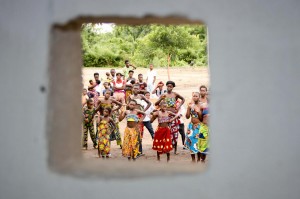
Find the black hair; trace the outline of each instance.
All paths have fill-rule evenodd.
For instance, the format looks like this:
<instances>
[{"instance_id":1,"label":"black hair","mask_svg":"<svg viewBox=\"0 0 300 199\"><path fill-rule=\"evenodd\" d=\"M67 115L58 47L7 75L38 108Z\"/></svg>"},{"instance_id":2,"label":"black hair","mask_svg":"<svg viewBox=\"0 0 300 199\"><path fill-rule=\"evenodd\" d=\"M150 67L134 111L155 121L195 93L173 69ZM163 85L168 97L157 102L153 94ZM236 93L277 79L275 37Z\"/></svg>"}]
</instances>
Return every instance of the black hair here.
<instances>
[{"instance_id":1,"label":"black hair","mask_svg":"<svg viewBox=\"0 0 300 199\"><path fill-rule=\"evenodd\" d=\"M115 71L115 69L111 69L110 72L113 71Z\"/></svg>"},{"instance_id":2,"label":"black hair","mask_svg":"<svg viewBox=\"0 0 300 199\"><path fill-rule=\"evenodd\" d=\"M140 73L139 75L138 73L138 76L142 76L144 75Z\"/></svg>"},{"instance_id":3,"label":"black hair","mask_svg":"<svg viewBox=\"0 0 300 199\"><path fill-rule=\"evenodd\" d=\"M93 74L95 75L94 76L98 75L99 77L99 73L97 72Z\"/></svg>"},{"instance_id":4,"label":"black hair","mask_svg":"<svg viewBox=\"0 0 300 199\"><path fill-rule=\"evenodd\" d=\"M134 73L134 71L133 70L129 70L129 74L130 72Z\"/></svg>"},{"instance_id":5,"label":"black hair","mask_svg":"<svg viewBox=\"0 0 300 199\"><path fill-rule=\"evenodd\" d=\"M93 80L89 80L89 83L93 82Z\"/></svg>"},{"instance_id":6,"label":"black hair","mask_svg":"<svg viewBox=\"0 0 300 199\"><path fill-rule=\"evenodd\" d=\"M133 78L130 82L131 84L135 84L136 82L135 78L134 80Z\"/></svg>"},{"instance_id":7,"label":"black hair","mask_svg":"<svg viewBox=\"0 0 300 199\"><path fill-rule=\"evenodd\" d=\"M172 87L175 87L175 82L171 81L167 81L166 84L166 85L170 84L174 86Z\"/></svg>"},{"instance_id":8,"label":"black hair","mask_svg":"<svg viewBox=\"0 0 300 199\"><path fill-rule=\"evenodd\" d=\"M112 109L110 107L106 107L102 110L107 110L109 114L111 113Z\"/></svg>"},{"instance_id":9,"label":"black hair","mask_svg":"<svg viewBox=\"0 0 300 199\"><path fill-rule=\"evenodd\" d=\"M148 94L147 93L151 94L149 93L151 92L148 91L144 92L144 95Z\"/></svg>"},{"instance_id":10,"label":"black hair","mask_svg":"<svg viewBox=\"0 0 300 199\"><path fill-rule=\"evenodd\" d=\"M201 85L199 89L200 90L202 89L200 88L205 88L207 92L207 87L205 85Z\"/></svg>"},{"instance_id":11,"label":"black hair","mask_svg":"<svg viewBox=\"0 0 300 199\"><path fill-rule=\"evenodd\" d=\"M129 60L125 60L124 64L125 62L125 64L129 62Z\"/></svg>"},{"instance_id":12,"label":"black hair","mask_svg":"<svg viewBox=\"0 0 300 199\"><path fill-rule=\"evenodd\" d=\"M87 100L87 103L93 103L93 99L91 98Z\"/></svg>"}]
</instances>

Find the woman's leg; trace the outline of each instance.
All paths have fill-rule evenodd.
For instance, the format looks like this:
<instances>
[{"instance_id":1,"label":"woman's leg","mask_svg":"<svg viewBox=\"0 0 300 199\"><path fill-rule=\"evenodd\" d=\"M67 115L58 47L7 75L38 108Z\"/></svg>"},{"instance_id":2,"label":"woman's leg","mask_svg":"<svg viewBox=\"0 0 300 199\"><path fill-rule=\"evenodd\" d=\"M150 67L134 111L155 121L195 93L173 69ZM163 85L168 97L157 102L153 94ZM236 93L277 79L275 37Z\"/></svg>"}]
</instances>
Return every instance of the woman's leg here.
<instances>
[{"instance_id":1,"label":"woman's leg","mask_svg":"<svg viewBox=\"0 0 300 199\"><path fill-rule=\"evenodd\" d=\"M158 151L157 152L157 160L160 161L160 155Z\"/></svg>"},{"instance_id":2,"label":"woman's leg","mask_svg":"<svg viewBox=\"0 0 300 199\"><path fill-rule=\"evenodd\" d=\"M170 160L170 153L167 153L167 162L171 161Z\"/></svg>"},{"instance_id":3,"label":"woman's leg","mask_svg":"<svg viewBox=\"0 0 300 199\"><path fill-rule=\"evenodd\" d=\"M192 160L192 162L196 162L195 159L195 154L191 154Z\"/></svg>"}]
</instances>

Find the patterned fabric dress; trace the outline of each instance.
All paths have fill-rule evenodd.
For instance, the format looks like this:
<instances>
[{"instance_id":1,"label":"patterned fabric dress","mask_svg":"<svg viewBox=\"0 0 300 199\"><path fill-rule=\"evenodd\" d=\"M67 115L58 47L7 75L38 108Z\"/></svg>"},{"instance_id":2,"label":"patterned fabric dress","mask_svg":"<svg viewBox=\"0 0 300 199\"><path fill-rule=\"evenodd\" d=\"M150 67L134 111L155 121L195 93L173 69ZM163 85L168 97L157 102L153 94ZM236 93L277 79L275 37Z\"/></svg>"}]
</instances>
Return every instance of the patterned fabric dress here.
<instances>
[{"instance_id":1,"label":"patterned fabric dress","mask_svg":"<svg viewBox=\"0 0 300 199\"><path fill-rule=\"evenodd\" d=\"M201 124L199 138L198 143L198 147L200 151L200 153L207 154L208 154L209 147L208 143L209 139L209 129L207 125L202 123Z\"/></svg>"},{"instance_id":2,"label":"patterned fabric dress","mask_svg":"<svg viewBox=\"0 0 300 199\"><path fill-rule=\"evenodd\" d=\"M153 143L152 149L157 151L160 154L164 153L168 153L173 149L171 136L171 132L169 128L170 127L159 127L159 125L156 131L155 131ZM158 122L161 123L169 121L169 117L165 117L167 118L160 118Z\"/></svg>"},{"instance_id":3,"label":"patterned fabric dress","mask_svg":"<svg viewBox=\"0 0 300 199\"><path fill-rule=\"evenodd\" d=\"M171 138L173 146L177 145L178 136L179 130L180 121L177 117L176 119L169 123L169 125L171 132ZM167 107L169 108L174 107L176 107L176 99L174 98L165 98L165 102L167 103ZM174 117L173 115L169 115L170 119Z\"/></svg>"},{"instance_id":4,"label":"patterned fabric dress","mask_svg":"<svg viewBox=\"0 0 300 199\"><path fill-rule=\"evenodd\" d=\"M113 120L115 124L115 128L113 129L110 127L112 131L111 133L110 140L111 141L112 141L116 140L117 144L117 145L121 146L122 144L122 140L119 127L119 113L120 112L116 111L111 114L113 115L111 115Z\"/></svg>"},{"instance_id":5,"label":"patterned fabric dress","mask_svg":"<svg viewBox=\"0 0 300 199\"><path fill-rule=\"evenodd\" d=\"M199 136L200 124L195 124L189 123L188 127L188 131L190 131L190 133L188 134L186 134L186 143L185 143L187 147L190 151L191 154L197 154L199 152L198 147L198 140Z\"/></svg>"},{"instance_id":6,"label":"patterned fabric dress","mask_svg":"<svg viewBox=\"0 0 300 199\"><path fill-rule=\"evenodd\" d=\"M110 131L108 122L104 120L101 120L99 124L98 131L98 139L99 137L98 146L98 151L99 157L102 156L108 156L110 153Z\"/></svg>"},{"instance_id":7,"label":"patterned fabric dress","mask_svg":"<svg viewBox=\"0 0 300 199\"><path fill-rule=\"evenodd\" d=\"M85 118L89 119L88 120L88 122L83 121L83 132L82 147L83 147L87 148L88 132L88 131L90 132L90 136L94 144L94 148L95 147L97 146L96 135L95 135L93 119L95 112L95 108L91 109L89 109L86 107L84 107L83 113Z\"/></svg>"},{"instance_id":8,"label":"patterned fabric dress","mask_svg":"<svg viewBox=\"0 0 300 199\"><path fill-rule=\"evenodd\" d=\"M119 119L119 112L117 111L115 111L111 113L111 116L115 124L115 128L113 128L113 127L109 125L110 130L111 134L110 135L110 141L114 141L115 140L117 141L117 145L122 145L122 141L121 136L119 130L119 122L118 117ZM110 104L101 103L101 108L103 111L103 109L108 107L112 109L114 105Z\"/></svg>"},{"instance_id":9,"label":"patterned fabric dress","mask_svg":"<svg viewBox=\"0 0 300 199\"><path fill-rule=\"evenodd\" d=\"M139 152L140 137L140 133L137 127L133 128L126 127L125 129L124 136L122 152L122 155L125 157L129 157L134 159L138 157L137 156ZM138 118L137 116L132 114L132 115L126 115L127 121L131 121L138 122Z\"/></svg>"}]
</instances>

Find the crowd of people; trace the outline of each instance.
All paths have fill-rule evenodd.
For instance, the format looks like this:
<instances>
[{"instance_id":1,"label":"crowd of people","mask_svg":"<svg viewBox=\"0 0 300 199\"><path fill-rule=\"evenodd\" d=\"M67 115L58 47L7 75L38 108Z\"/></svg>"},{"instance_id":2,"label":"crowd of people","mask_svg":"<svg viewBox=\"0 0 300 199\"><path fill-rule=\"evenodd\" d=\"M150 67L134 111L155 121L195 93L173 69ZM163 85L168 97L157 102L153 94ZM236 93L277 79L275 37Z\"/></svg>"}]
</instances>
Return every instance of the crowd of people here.
<instances>
[{"instance_id":1,"label":"crowd of people","mask_svg":"<svg viewBox=\"0 0 300 199\"><path fill-rule=\"evenodd\" d=\"M157 159L159 162L162 154L166 154L168 162L170 159L170 154L173 150L177 155L177 148L178 135L180 134L185 149L190 151L192 162L205 162L208 153L209 129L208 121L209 117L208 106L207 87L203 85L196 91L192 93L192 100L187 102L185 98L172 90L176 85L174 81L161 82L156 83L157 74L152 65L150 63L145 82L143 74L138 74L136 79L134 74L136 67L126 60L123 69L119 72L113 69L106 73L106 79L100 81L99 77L99 73L94 73L94 79L89 81L88 89L84 88L82 96L83 118L83 135L82 146L83 150L88 148L88 131L93 142L93 147L98 150L98 154L99 158L109 158L111 155L111 142L116 141L122 152L122 155L130 160L135 160L141 156L145 155L143 152L143 144L144 126L149 132L153 142L152 149L156 151L157 155ZM127 124L125 129L120 129L119 123L126 118ZM183 118L190 119L190 122L186 130L183 122ZM158 126L154 129L152 124L157 118ZM154 104L150 100L153 96L157 99ZM186 110L183 105L184 103L188 104ZM94 129L94 121L96 124L96 129ZM124 132L122 137L120 132Z\"/></svg>"}]
</instances>

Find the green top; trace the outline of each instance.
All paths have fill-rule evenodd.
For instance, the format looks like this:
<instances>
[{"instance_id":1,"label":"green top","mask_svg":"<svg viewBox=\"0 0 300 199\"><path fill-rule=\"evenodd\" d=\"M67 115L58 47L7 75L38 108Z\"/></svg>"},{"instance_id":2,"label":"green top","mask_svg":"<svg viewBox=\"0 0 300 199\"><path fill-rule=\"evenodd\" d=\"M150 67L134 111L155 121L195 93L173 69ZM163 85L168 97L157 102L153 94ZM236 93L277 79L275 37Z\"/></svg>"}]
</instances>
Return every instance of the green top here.
<instances>
[{"instance_id":1,"label":"green top","mask_svg":"<svg viewBox=\"0 0 300 199\"><path fill-rule=\"evenodd\" d=\"M124 66L123 69L123 73L125 80L127 79L129 75L129 71L131 70L130 67L128 67Z\"/></svg>"}]
</instances>

